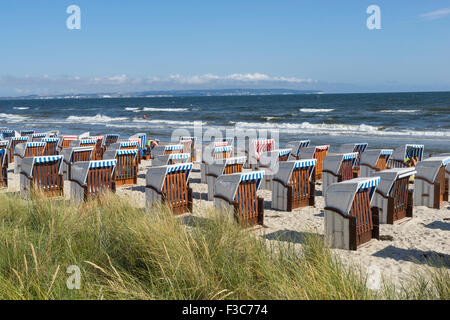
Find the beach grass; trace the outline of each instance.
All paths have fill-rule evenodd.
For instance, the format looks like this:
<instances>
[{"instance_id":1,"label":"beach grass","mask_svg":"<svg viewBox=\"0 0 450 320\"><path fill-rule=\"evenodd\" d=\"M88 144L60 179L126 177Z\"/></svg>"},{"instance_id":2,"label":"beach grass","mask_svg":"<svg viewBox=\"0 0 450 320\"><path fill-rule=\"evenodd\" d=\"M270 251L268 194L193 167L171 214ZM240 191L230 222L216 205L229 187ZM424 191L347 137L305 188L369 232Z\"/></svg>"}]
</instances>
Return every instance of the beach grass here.
<instances>
[{"instance_id":1,"label":"beach grass","mask_svg":"<svg viewBox=\"0 0 450 320\"><path fill-rule=\"evenodd\" d=\"M268 242L251 231L242 229L227 215L211 209L200 216L175 217L163 206L147 210L137 208L127 199L109 193L98 200L77 204L62 200L49 200L37 193L28 200L12 194L0 194L0 299L449 299L450 277L447 267L425 269L397 288L386 279L379 290L370 290L366 284L366 276L359 267L344 266L326 245L319 235L306 236L300 251L283 242ZM67 282L73 275L67 272L69 266L77 266L81 272L81 287L69 289Z\"/></svg>"}]
</instances>

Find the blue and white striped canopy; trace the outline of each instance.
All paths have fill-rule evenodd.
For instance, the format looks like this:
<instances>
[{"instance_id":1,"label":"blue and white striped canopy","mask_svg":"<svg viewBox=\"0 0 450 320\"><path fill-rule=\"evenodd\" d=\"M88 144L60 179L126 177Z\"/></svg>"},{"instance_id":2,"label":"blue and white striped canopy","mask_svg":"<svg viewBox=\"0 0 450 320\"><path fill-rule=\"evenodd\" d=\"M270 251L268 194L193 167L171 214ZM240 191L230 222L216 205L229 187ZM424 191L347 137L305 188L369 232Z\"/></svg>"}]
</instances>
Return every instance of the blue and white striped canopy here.
<instances>
[{"instance_id":1,"label":"blue and white striped canopy","mask_svg":"<svg viewBox=\"0 0 450 320\"><path fill-rule=\"evenodd\" d=\"M358 152L354 152L352 153L348 153L344 154L343 159L344 160L354 159L358 158L359 154Z\"/></svg>"},{"instance_id":2,"label":"blue and white striped canopy","mask_svg":"<svg viewBox=\"0 0 450 320\"><path fill-rule=\"evenodd\" d=\"M132 141L129 141L125 142L121 142L120 146L123 147L136 147L138 146L138 142Z\"/></svg>"},{"instance_id":3,"label":"blue and white striped canopy","mask_svg":"<svg viewBox=\"0 0 450 320\"><path fill-rule=\"evenodd\" d=\"M214 148L214 153L229 152L230 152L234 149L233 148L232 146L220 146L222 147L218 147Z\"/></svg>"},{"instance_id":4,"label":"blue and white striped canopy","mask_svg":"<svg viewBox=\"0 0 450 320\"><path fill-rule=\"evenodd\" d=\"M190 155L189 153L180 153L178 154L170 154L169 157L170 160L174 160L187 159L191 156Z\"/></svg>"},{"instance_id":5,"label":"blue and white striped canopy","mask_svg":"<svg viewBox=\"0 0 450 320\"><path fill-rule=\"evenodd\" d=\"M193 163L179 163L181 164L167 165L166 168L166 175L172 173L182 172L186 172L186 179L189 179L189 176L191 171L193 167Z\"/></svg>"},{"instance_id":6,"label":"blue and white striped canopy","mask_svg":"<svg viewBox=\"0 0 450 320\"><path fill-rule=\"evenodd\" d=\"M377 177L366 178L358 184L358 191L371 188L378 186L380 179L380 177L376 176Z\"/></svg>"},{"instance_id":7,"label":"blue and white striped canopy","mask_svg":"<svg viewBox=\"0 0 450 320\"><path fill-rule=\"evenodd\" d=\"M278 157L284 156L285 155L289 155L291 153L292 149L288 148L290 149L279 149L278 152Z\"/></svg>"},{"instance_id":8,"label":"blue and white striped canopy","mask_svg":"<svg viewBox=\"0 0 450 320\"><path fill-rule=\"evenodd\" d=\"M354 152L364 152L366 149L368 145L368 143L355 143Z\"/></svg>"},{"instance_id":9,"label":"blue and white striped canopy","mask_svg":"<svg viewBox=\"0 0 450 320\"><path fill-rule=\"evenodd\" d=\"M165 147L165 151L180 150L184 149L183 148L183 145L177 144L179 145L166 145Z\"/></svg>"},{"instance_id":10,"label":"blue and white striped canopy","mask_svg":"<svg viewBox=\"0 0 450 320\"><path fill-rule=\"evenodd\" d=\"M117 156L124 155L136 154L140 151L137 149L126 149L124 150L120 149L116 151L116 154Z\"/></svg>"},{"instance_id":11,"label":"blue and white striped canopy","mask_svg":"<svg viewBox=\"0 0 450 320\"><path fill-rule=\"evenodd\" d=\"M64 158L63 157L62 155L59 155L55 156L50 156L34 157L34 163L48 163L53 162L60 161Z\"/></svg>"},{"instance_id":12,"label":"blue and white striped canopy","mask_svg":"<svg viewBox=\"0 0 450 320\"><path fill-rule=\"evenodd\" d=\"M253 171L252 172L248 172L244 173L241 174L240 182L251 181L256 180L260 180L264 178L265 171Z\"/></svg>"},{"instance_id":13,"label":"blue and white striped canopy","mask_svg":"<svg viewBox=\"0 0 450 320\"><path fill-rule=\"evenodd\" d=\"M44 138L43 137L42 142L50 143L54 142L58 142L58 138Z\"/></svg>"},{"instance_id":14,"label":"blue and white striped canopy","mask_svg":"<svg viewBox=\"0 0 450 320\"><path fill-rule=\"evenodd\" d=\"M317 165L317 159L307 159L303 160L299 160L295 161L294 169L309 167L313 167Z\"/></svg>"},{"instance_id":15,"label":"blue and white striped canopy","mask_svg":"<svg viewBox=\"0 0 450 320\"><path fill-rule=\"evenodd\" d=\"M300 140L299 143L299 148L301 148L308 147L310 144L310 140Z\"/></svg>"},{"instance_id":16,"label":"blue and white striped canopy","mask_svg":"<svg viewBox=\"0 0 450 320\"><path fill-rule=\"evenodd\" d=\"M11 140L14 141L28 141L29 139L29 137L27 136L23 136L25 137L12 137Z\"/></svg>"},{"instance_id":17,"label":"blue and white striped canopy","mask_svg":"<svg viewBox=\"0 0 450 320\"><path fill-rule=\"evenodd\" d=\"M420 161L422 158L424 149L424 145L419 145L407 144L406 147L406 158L412 159L410 158L414 157L418 157Z\"/></svg>"},{"instance_id":18,"label":"blue and white striped canopy","mask_svg":"<svg viewBox=\"0 0 450 320\"><path fill-rule=\"evenodd\" d=\"M27 148L40 147L44 147L46 146L46 142L27 142L26 146Z\"/></svg>"},{"instance_id":19,"label":"blue and white striped canopy","mask_svg":"<svg viewBox=\"0 0 450 320\"><path fill-rule=\"evenodd\" d=\"M80 145L91 144L96 144L97 142L97 140L93 139L84 139L80 140Z\"/></svg>"},{"instance_id":20,"label":"blue and white striped canopy","mask_svg":"<svg viewBox=\"0 0 450 320\"><path fill-rule=\"evenodd\" d=\"M113 159L111 160L106 160L90 161L89 169L105 168L110 167L115 167L117 163L117 160Z\"/></svg>"},{"instance_id":21,"label":"blue and white striped canopy","mask_svg":"<svg viewBox=\"0 0 450 320\"><path fill-rule=\"evenodd\" d=\"M14 133L14 130L6 129L2 129L4 130L0 130L0 133L5 134L10 134Z\"/></svg>"},{"instance_id":22,"label":"blue and white striped canopy","mask_svg":"<svg viewBox=\"0 0 450 320\"><path fill-rule=\"evenodd\" d=\"M46 136L46 133L35 133L31 135L33 136L31 137L36 138L42 138Z\"/></svg>"}]
</instances>

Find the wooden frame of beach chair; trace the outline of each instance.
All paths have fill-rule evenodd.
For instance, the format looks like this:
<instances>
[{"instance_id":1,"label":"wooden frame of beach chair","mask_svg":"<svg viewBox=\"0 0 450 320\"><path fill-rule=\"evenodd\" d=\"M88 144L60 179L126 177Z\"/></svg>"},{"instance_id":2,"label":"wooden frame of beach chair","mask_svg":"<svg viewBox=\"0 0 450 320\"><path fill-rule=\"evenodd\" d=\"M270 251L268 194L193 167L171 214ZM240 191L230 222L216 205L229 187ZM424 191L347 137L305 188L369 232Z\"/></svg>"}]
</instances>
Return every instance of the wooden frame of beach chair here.
<instances>
[{"instance_id":1,"label":"wooden frame of beach chair","mask_svg":"<svg viewBox=\"0 0 450 320\"><path fill-rule=\"evenodd\" d=\"M325 237L332 248L338 248L350 250L355 250L361 245L373 239L379 239L379 217L378 208L371 206L372 198L379 183L380 177L372 177L370 178L357 178L337 183L330 185L325 193L325 204L324 215Z\"/></svg>"},{"instance_id":2,"label":"wooden frame of beach chair","mask_svg":"<svg viewBox=\"0 0 450 320\"><path fill-rule=\"evenodd\" d=\"M442 207L444 203L449 201L449 194L448 190L449 181L447 176L446 178L446 167L450 162L450 156L440 156L429 158L418 163L415 168L417 172L414 179L414 205L438 209Z\"/></svg>"},{"instance_id":3,"label":"wooden frame of beach chair","mask_svg":"<svg viewBox=\"0 0 450 320\"><path fill-rule=\"evenodd\" d=\"M41 141L46 143L46 146L44 150L44 156L58 155L57 147L58 143L58 138L43 138Z\"/></svg>"},{"instance_id":4,"label":"wooden frame of beach chair","mask_svg":"<svg viewBox=\"0 0 450 320\"><path fill-rule=\"evenodd\" d=\"M56 156L46 156L25 158L22 163L20 170L20 192L24 194L28 194L31 192L38 190L48 197L59 197L64 195L64 184L62 172L61 173L63 156L58 155Z\"/></svg>"},{"instance_id":5,"label":"wooden frame of beach chair","mask_svg":"<svg viewBox=\"0 0 450 320\"><path fill-rule=\"evenodd\" d=\"M183 153L190 153L191 157L191 160L189 161L193 162L196 161L196 151L195 144L197 140L196 137L190 136L183 136L179 138L179 143L183 145Z\"/></svg>"},{"instance_id":6,"label":"wooden frame of beach chair","mask_svg":"<svg viewBox=\"0 0 450 320\"><path fill-rule=\"evenodd\" d=\"M104 154L104 160L113 159L117 160L115 171L115 178L116 186L120 186L137 184L138 166L137 160L139 149L132 149L122 150L117 150L106 151Z\"/></svg>"},{"instance_id":7,"label":"wooden frame of beach chair","mask_svg":"<svg viewBox=\"0 0 450 320\"><path fill-rule=\"evenodd\" d=\"M380 178L380 182L375 193L372 205L379 208L379 220L380 224L391 224L406 217L412 218L413 214L413 193L409 189L409 178L416 173L415 168L394 168L378 172L377 174Z\"/></svg>"},{"instance_id":8,"label":"wooden frame of beach chair","mask_svg":"<svg viewBox=\"0 0 450 320\"><path fill-rule=\"evenodd\" d=\"M315 175L316 175L315 179L318 180L322 179L323 161L326 156L330 146L328 145L323 145L321 146L313 146L307 147L302 149L302 151L299 156L300 159L313 159L313 158L317 160L317 162L315 170Z\"/></svg>"},{"instance_id":9,"label":"wooden frame of beach chair","mask_svg":"<svg viewBox=\"0 0 450 320\"><path fill-rule=\"evenodd\" d=\"M7 152L6 148L2 148L4 149L0 149L0 187L8 187L8 169Z\"/></svg>"},{"instance_id":10,"label":"wooden frame of beach chair","mask_svg":"<svg viewBox=\"0 0 450 320\"><path fill-rule=\"evenodd\" d=\"M64 157L63 162L63 168L62 172L65 180L69 179L71 175L71 168L74 163L81 162L86 162L92 160L92 154L94 151L94 147L90 146L91 147L74 147L66 148L61 151L61 155Z\"/></svg>"},{"instance_id":11,"label":"wooden frame of beach chair","mask_svg":"<svg viewBox=\"0 0 450 320\"><path fill-rule=\"evenodd\" d=\"M413 157L417 157L419 161L422 161L424 149L424 145L406 144L394 149L394 150L388 164L388 167L393 168L402 168L406 167L405 161Z\"/></svg>"},{"instance_id":12,"label":"wooden frame of beach chair","mask_svg":"<svg viewBox=\"0 0 450 320\"><path fill-rule=\"evenodd\" d=\"M171 165L181 163L186 163L191 162L191 154L189 153L181 153L179 154L173 154L157 156L156 158L152 160L152 166L160 166Z\"/></svg>"},{"instance_id":13,"label":"wooden frame of beach chair","mask_svg":"<svg viewBox=\"0 0 450 320\"><path fill-rule=\"evenodd\" d=\"M263 180L261 182L260 189L272 191L272 180L274 176L277 172L279 167L279 163L287 161L290 155L291 149L276 149L271 151L261 153L258 162L258 167L257 165L258 170L262 170L265 172Z\"/></svg>"},{"instance_id":14,"label":"wooden frame of beach chair","mask_svg":"<svg viewBox=\"0 0 450 320\"><path fill-rule=\"evenodd\" d=\"M97 158L96 150L97 150L98 141L99 140L95 139L87 138L89 139L84 139L80 140L79 147L92 147L94 151L92 152L91 156L91 160L95 161Z\"/></svg>"},{"instance_id":15,"label":"wooden frame of beach chair","mask_svg":"<svg viewBox=\"0 0 450 320\"><path fill-rule=\"evenodd\" d=\"M9 142L8 149L8 161L9 163L13 163L14 162L15 146L19 144L28 142L29 138L28 136L24 136L22 137L12 137Z\"/></svg>"},{"instance_id":16,"label":"wooden frame of beach chair","mask_svg":"<svg viewBox=\"0 0 450 320\"><path fill-rule=\"evenodd\" d=\"M372 150L367 150L361 155L360 162L360 177L368 177L373 176L377 172L384 170L389 169L388 165L390 162L389 160L393 152L393 149L370 149Z\"/></svg>"},{"instance_id":17,"label":"wooden frame of beach chair","mask_svg":"<svg viewBox=\"0 0 450 320\"><path fill-rule=\"evenodd\" d=\"M217 161L214 163L208 166L208 172L206 175L206 182L208 186L208 201L214 201L214 190L215 182L218 177L222 175L230 174L239 173L243 172L243 166L246 161L245 155L240 157L231 157L221 160Z\"/></svg>"},{"instance_id":18,"label":"wooden frame of beach chair","mask_svg":"<svg viewBox=\"0 0 450 320\"><path fill-rule=\"evenodd\" d=\"M71 168L71 176L69 177L71 197L75 202L85 201L90 198L100 197L104 192L108 191L115 192L116 190L115 177L114 173L117 161L113 159L111 160L100 160L74 163Z\"/></svg>"},{"instance_id":19,"label":"wooden frame of beach chair","mask_svg":"<svg viewBox=\"0 0 450 320\"><path fill-rule=\"evenodd\" d=\"M360 160L362 155L365 151L367 149L368 143L351 143L347 144L342 144L338 152L341 153L352 153L357 152L358 156L353 166L353 177L355 178L360 176Z\"/></svg>"},{"instance_id":20,"label":"wooden frame of beach chair","mask_svg":"<svg viewBox=\"0 0 450 320\"><path fill-rule=\"evenodd\" d=\"M201 177L201 183L206 183L207 181L206 175L208 174L208 167L212 164L218 161L231 157L233 152L233 146L228 146L228 142L216 142L212 145L215 147L208 146L203 149L202 160L200 165Z\"/></svg>"},{"instance_id":21,"label":"wooden frame of beach chair","mask_svg":"<svg viewBox=\"0 0 450 320\"><path fill-rule=\"evenodd\" d=\"M328 186L334 183L340 182L352 179L354 178L354 173L353 168L359 154L356 151L351 153L346 153L330 154L323 160L322 179L322 191L325 192Z\"/></svg>"},{"instance_id":22,"label":"wooden frame of beach chair","mask_svg":"<svg viewBox=\"0 0 450 320\"><path fill-rule=\"evenodd\" d=\"M36 157L40 157L44 155L44 152L46 144L45 142L25 142L27 143L16 144L14 151L14 162L15 164L14 173L19 174L20 172L20 168L24 158Z\"/></svg>"},{"instance_id":23,"label":"wooden frame of beach chair","mask_svg":"<svg viewBox=\"0 0 450 320\"><path fill-rule=\"evenodd\" d=\"M101 160L103 159L104 147L104 136L91 136L87 139L96 140L96 143L94 147L94 152L92 161L93 160Z\"/></svg>"},{"instance_id":24,"label":"wooden frame of beach chair","mask_svg":"<svg viewBox=\"0 0 450 320\"><path fill-rule=\"evenodd\" d=\"M193 195L192 190L189 186L189 178L193 165L192 163L183 163L179 164L155 167L150 167L146 175L146 202L148 207L151 207L157 203L164 203L170 208L175 215L192 212L193 206Z\"/></svg>"},{"instance_id":25,"label":"wooden frame of beach chair","mask_svg":"<svg viewBox=\"0 0 450 320\"><path fill-rule=\"evenodd\" d=\"M214 206L219 209L232 212L238 223L244 226L248 226L263 225L264 219L264 199L257 196L257 191L264 176L264 171L251 171L253 172L238 173L223 175L219 176L216 180L214 190Z\"/></svg>"},{"instance_id":26,"label":"wooden frame of beach chair","mask_svg":"<svg viewBox=\"0 0 450 320\"><path fill-rule=\"evenodd\" d=\"M307 160L296 160L284 162L280 162L278 170L272 179L272 210L291 211L294 209L307 206L315 206L315 176L314 172L317 161L316 159L309 159Z\"/></svg>"},{"instance_id":27,"label":"wooden frame of beach chair","mask_svg":"<svg viewBox=\"0 0 450 320\"><path fill-rule=\"evenodd\" d=\"M57 150L59 152L66 148L69 148L72 142L78 140L78 137L76 136L60 136L59 138Z\"/></svg>"},{"instance_id":28,"label":"wooden frame of beach chair","mask_svg":"<svg viewBox=\"0 0 450 320\"><path fill-rule=\"evenodd\" d=\"M299 160L299 156L302 149L308 147L310 144L310 140L297 140L295 141L291 141L286 144L286 148L288 148L292 149L292 151L289 157L289 160Z\"/></svg>"}]
</instances>

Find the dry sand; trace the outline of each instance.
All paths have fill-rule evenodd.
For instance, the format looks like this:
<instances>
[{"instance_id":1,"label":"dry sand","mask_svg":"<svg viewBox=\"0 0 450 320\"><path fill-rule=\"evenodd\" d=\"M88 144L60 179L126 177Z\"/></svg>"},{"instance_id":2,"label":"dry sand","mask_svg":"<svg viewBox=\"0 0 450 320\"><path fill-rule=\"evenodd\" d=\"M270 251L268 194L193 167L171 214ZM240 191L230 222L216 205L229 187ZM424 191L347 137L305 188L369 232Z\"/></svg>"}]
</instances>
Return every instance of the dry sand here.
<instances>
[{"instance_id":1,"label":"dry sand","mask_svg":"<svg viewBox=\"0 0 450 320\"><path fill-rule=\"evenodd\" d=\"M363 270L372 270L369 274L379 274L399 284L406 278L412 276L425 264L426 260L438 256L450 267L450 204L439 210L422 207L414 207L413 219L407 218L396 224L392 225L380 225L380 240L373 240L354 251L331 249L347 264L361 266ZM258 195L263 197L265 201L264 228L254 231L249 231L271 242L280 241L291 244L300 251L303 237L310 232L323 235L324 223L323 209L324 205L320 182L316 185L316 206L298 209L291 212L286 212L271 210L271 191L259 190ZM202 215L202 209L213 207L213 202L207 200L207 184L200 184L200 166L196 163L190 179L190 184L194 193L194 211L191 215ZM129 187L118 187L117 194L132 199L134 204L141 207L145 207L145 174L152 161L142 161L139 171L138 185ZM15 192L19 191L19 176L9 170L9 192ZM69 194L69 185L66 181L65 186L66 199Z\"/></svg>"}]
</instances>

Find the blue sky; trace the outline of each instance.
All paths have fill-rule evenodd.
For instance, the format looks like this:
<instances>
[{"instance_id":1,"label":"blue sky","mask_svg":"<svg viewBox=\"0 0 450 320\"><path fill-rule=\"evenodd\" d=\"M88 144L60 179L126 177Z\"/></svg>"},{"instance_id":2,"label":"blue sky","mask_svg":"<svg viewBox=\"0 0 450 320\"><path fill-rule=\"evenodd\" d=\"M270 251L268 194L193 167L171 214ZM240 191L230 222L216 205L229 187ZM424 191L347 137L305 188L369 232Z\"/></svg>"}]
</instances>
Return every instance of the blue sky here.
<instances>
[{"instance_id":1,"label":"blue sky","mask_svg":"<svg viewBox=\"0 0 450 320\"><path fill-rule=\"evenodd\" d=\"M0 5L0 95L71 93L105 91L130 91L176 89L235 88L239 87L316 89L333 92L415 91L450 90L450 4L448 0L418 1L379 1L375 0L315 1L203 1L73 0L69 1L57 0L1 0ZM81 8L81 30L67 30L66 25L66 8L73 3ZM381 8L381 30L370 30L366 27L367 7L374 4Z\"/></svg>"}]
</instances>

